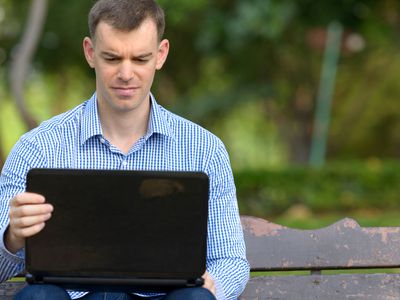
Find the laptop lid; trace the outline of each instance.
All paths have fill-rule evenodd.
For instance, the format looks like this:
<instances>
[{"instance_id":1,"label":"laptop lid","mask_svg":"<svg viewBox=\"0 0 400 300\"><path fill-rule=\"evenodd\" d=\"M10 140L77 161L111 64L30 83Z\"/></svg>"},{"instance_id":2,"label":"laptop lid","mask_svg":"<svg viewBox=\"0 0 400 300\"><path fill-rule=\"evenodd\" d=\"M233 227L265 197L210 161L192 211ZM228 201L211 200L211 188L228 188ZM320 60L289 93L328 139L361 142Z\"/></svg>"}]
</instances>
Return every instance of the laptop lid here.
<instances>
[{"instance_id":1,"label":"laptop lid","mask_svg":"<svg viewBox=\"0 0 400 300\"><path fill-rule=\"evenodd\" d=\"M202 284L201 277L205 271L207 230L208 198L209 188L207 175L199 172L94 170L53 169L32 169L27 176L27 191L41 194L55 207L52 216L42 231L26 240L26 268L30 281L37 282L57 283L71 288L86 289L92 286L117 286L143 288L147 286L165 288L169 286L192 285Z\"/></svg>"}]
</instances>

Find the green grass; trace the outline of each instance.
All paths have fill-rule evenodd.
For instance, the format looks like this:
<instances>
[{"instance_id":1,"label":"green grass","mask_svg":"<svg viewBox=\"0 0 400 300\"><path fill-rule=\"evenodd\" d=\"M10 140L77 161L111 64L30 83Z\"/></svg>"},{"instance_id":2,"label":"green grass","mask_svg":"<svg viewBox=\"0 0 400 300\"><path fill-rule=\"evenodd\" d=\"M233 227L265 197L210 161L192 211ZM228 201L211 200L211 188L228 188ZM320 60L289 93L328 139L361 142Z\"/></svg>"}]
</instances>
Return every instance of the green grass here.
<instances>
[{"instance_id":1,"label":"green grass","mask_svg":"<svg viewBox=\"0 0 400 300\"><path fill-rule=\"evenodd\" d=\"M8 281L15 282L20 282L25 281L25 277L14 277L12 278Z\"/></svg>"}]
</instances>

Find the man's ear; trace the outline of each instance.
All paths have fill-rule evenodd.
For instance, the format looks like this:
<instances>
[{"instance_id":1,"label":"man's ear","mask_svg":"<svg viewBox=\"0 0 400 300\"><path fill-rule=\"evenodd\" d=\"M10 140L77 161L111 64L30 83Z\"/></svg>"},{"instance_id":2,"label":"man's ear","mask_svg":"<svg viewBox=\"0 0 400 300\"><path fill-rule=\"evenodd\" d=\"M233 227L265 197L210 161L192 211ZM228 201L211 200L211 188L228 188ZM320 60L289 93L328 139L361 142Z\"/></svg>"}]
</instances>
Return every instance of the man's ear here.
<instances>
[{"instance_id":1,"label":"man's ear","mask_svg":"<svg viewBox=\"0 0 400 300\"><path fill-rule=\"evenodd\" d=\"M166 39L165 39L160 42L158 50L157 57L156 69L159 70L161 69L167 58L169 50L169 41Z\"/></svg>"},{"instance_id":2,"label":"man's ear","mask_svg":"<svg viewBox=\"0 0 400 300\"><path fill-rule=\"evenodd\" d=\"M83 41L83 48L86 60L91 68L94 68L94 47L93 42L89 37L85 37Z\"/></svg>"}]
</instances>

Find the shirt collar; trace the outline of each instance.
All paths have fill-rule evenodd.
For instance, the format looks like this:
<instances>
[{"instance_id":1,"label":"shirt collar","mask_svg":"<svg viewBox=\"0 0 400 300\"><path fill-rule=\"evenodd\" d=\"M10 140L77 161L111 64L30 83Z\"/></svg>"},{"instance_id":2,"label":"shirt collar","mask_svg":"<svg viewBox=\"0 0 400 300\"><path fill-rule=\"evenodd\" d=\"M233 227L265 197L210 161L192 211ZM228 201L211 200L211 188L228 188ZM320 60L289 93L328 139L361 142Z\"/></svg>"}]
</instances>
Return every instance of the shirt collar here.
<instances>
[{"instance_id":1,"label":"shirt collar","mask_svg":"<svg viewBox=\"0 0 400 300\"><path fill-rule=\"evenodd\" d=\"M81 145L85 143L90 138L95 136L102 135L102 130L100 121L97 108L97 96L95 92L92 97L88 100L80 118L80 123L81 121L80 128L81 128L80 139Z\"/></svg>"},{"instance_id":2,"label":"shirt collar","mask_svg":"<svg viewBox=\"0 0 400 300\"><path fill-rule=\"evenodd\" d=\"M155 97L151 94L150 93L151 108L148 127L147 134L145 135L146 139L152 135L154 133L158 133L169 137L174 138L171 128L171 125L168 119L168 114L165 113L165 109L157 103Z\"/></svg>"},{"instance_id":3,"label":"shirt collar","mask_svg":"<svg viewBox=\"0 0 400 300\"><path fill-rule=\"evenodd\" d=\"M80 123L81 121L81 135L80 141L82 145L90 138L95 136L102 135L102 130L100 120L98 113L97 102L97 95L95 92L92 97L88 100L86 106L82 113ZM154 96L150 94L151 107L148 128L145 138L146 140L154 133L158 133L169 137L174 138L167 116L165 113L165 109L157 104Z\"/></svg>"}]
</instances>

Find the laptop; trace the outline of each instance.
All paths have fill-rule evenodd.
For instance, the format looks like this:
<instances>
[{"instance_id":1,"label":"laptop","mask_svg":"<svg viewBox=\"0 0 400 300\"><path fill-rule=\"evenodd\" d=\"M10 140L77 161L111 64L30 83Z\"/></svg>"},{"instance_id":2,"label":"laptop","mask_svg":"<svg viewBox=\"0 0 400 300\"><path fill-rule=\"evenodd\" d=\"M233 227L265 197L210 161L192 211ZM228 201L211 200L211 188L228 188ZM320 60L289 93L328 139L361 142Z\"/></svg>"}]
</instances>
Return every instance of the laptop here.
<instances>
[{"instance_id":1,"label":"laptop","mask_svg":"<svg viewBox=\"0 0 400 300\"><path fill-rule=\"evenodd\" d=\"M203 284L202 276L206 269L206 251L209 183L207 174L200 172L96 170L57 169L31 169L27 175L27 191L42 194L54 207L51 219L47 221L43 230L36 235L26 239L25 255L26 259L27 282L56 284L68 289L93 291L156 292L165 292L176 288L198 286Z\"/></svg>"}]
</instances>

